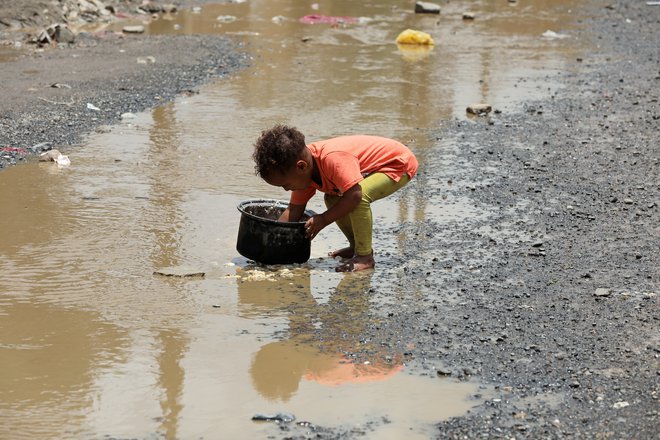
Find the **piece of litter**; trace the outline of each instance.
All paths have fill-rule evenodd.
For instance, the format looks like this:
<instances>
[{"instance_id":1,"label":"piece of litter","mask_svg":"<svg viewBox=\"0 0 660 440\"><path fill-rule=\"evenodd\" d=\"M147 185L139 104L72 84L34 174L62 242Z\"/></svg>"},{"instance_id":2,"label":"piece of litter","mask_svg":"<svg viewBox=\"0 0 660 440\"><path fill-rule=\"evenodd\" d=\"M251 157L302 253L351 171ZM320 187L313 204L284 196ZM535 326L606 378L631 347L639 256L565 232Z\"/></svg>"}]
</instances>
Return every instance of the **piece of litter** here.
<instances>
[{"instance_id":1,"label":"piece of litter","mask_svg":"<svg viewBox=\"0 0 660 440\"><path fill-rule=\"evenodd\" d=\"M424 32L411 29L406 29L399 34L396 39L396 44L407 44L430 45L435 45L434 41L430 34Z\"/></svg>"},{"instance_id":2,"label":"piece of litter","mask_svg":"<svg viewBox=\"0 0 660 440\"><path fill-rule=\"evenodd\" d=\"M100 111L100 108L99 108L94 105L90 103L87 103L86 105L87 109L93 110L96 111Z\"/></svg>"},{"instance_id":3,"label":"piece of litter","mask_svg":"<svg viewBox=\"0 0 660 440\"><path fill-rule=\"evenodd\" d=\"M68 156L60 154L55 160L55 161L58 165L59 166L69 166L71 163L70 158L69 160Z\"/></svg>"},{"instance_id":4,"label":"piece of litter","mask_svg":"<svg viewBox=\"0 0 660 440\"><path fill-rule=\"evenodd\" d=\"M622 401L614 403L612 407L615 409L619 409L624 408L630 405L629 402L625 401Z\"/></svg>"},{"instance_id":5,"label":"piece of litter","mask_svg":"<svg viewBox=\"0 0 660 440\"><path fill-rule=\"evenodd\" d=\"M161 275L171 277L205 277L205 272L199 270L199 269L188 266L175 266L173 267L167 267L159 269L153 272L155 276L156 275Z\"/></svg>"},{"instance_id":6,"label":"piece of litter","mask_svg":"<svg viewBox=\"0 0 660 440\"><path fill-rule=\"evenodd\" d=\"M155 57L151 56L146 56L148 57L138 57L137 59L137 63L140 64L154 64L156 61Z\"/></svg>"},{"instance_id":7,"label":"piece of litter","mask_svg":"<svg viewBox=\"0 0 660 440\"><path fill-rule=\"evenodd\" d=\"M566 38L569 36L565 34L560 34L550 30L546 30L541 36L544 38L549 39L561 39Z\"/></svg>"}]
</instances>

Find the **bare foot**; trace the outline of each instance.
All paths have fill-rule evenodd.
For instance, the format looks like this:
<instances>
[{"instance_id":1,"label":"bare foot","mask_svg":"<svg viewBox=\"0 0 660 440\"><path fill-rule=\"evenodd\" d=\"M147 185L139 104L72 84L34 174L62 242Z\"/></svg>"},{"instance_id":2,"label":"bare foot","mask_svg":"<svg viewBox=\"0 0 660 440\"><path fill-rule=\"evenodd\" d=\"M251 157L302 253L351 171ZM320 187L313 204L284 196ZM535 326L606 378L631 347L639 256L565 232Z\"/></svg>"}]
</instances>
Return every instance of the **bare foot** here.
<instances>
[{"instance_id":1,"label":"bare foot","mask_svg":"<svg viewBox=\"0 0 660 440\"><path fill-rule=\"evenodd\" d=\"M354 272L364 270L371 269L375 267L375 261L372 254L363 256L355 256L345 263L338 266L335 270L338 272Z\"/></svg>"},{"instance_id":2,"label":"bare foot","mask_svg":"<svg viewBox=\"0 0 660 440\"><path fill-rule=\"evenodd\" d=\"M354 249L351 247L348 247L337 250L328 253L328 257L329 256L333 258L339 257L342 258L352 258L354 255Z\"/></svg>"}]
</instances>

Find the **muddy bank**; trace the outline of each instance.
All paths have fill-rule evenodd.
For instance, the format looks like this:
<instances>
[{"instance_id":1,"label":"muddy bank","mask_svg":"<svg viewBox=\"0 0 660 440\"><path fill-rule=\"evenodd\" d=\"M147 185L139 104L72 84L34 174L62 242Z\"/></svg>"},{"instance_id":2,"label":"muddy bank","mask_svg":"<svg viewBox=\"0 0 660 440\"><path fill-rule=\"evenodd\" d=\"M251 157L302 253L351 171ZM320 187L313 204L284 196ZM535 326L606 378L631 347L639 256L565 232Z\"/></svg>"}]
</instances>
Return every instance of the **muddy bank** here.
<instances>
[{"instance_id":1,"label":"muddy bank","mask_svg":"<svg viewBox=\"0 0 660 440\"><path fill-rule=\"evenodd\" d=\"M96 33L79 32L71 44L50 44L40 48L35 44L24 42L25 50L11 52L12 60L3 62L0 78L3 84L3 107L0 113L0 168L17 163L50 148L67 151L87 134L121 120L122 115L139 112L167 102L184 93L194 93L197 86L246 66L248 62L240 43L221 36L183 36L161 37L126 34L101 31ZM30 35L35 35L46 26L62 19L62 14L51 7L49 14L43 13L41 2L4 2L1 6L5 22L15 24L20 30L7 30L6 25L2 34L4 41L20 41ZM142 2L104 2L116 6L112 15L94 15L87 21L99 23L111 20L118 20L129 14L135 14L135 9Z\"/></svg>"},{"instance_id":2,"label":"muddy bank","mask_svg":"<svg viewBox=\"0 0 660 440\"><path fill-rule=\"evenodd\" d=\"M576 59L572 70L560 74L564 87L548 101L530 102L518 114L497 114L471 122L449 121L435 132L439 147L431 153L408 195L454 200L467 197L479 216L451 223L426 222L402 225L417 239L408 243L406 255L388 257L377 269L386 273L390 282L376 287L375 294L394 295L401 289L410 293L395 307L374 306L367 319L373 324L358 338L370 346L395 347L406 355L409 368L423 375L479 381L495 388L495 396L465 416L438 423L435 438L626 438L649 439L657 437L660 340L658 334L659 228L660 105L660 53L657 45L660 8L637 2L591 2L580 38L594 43L591 49ZM320 438L353 438L368 434L369 426L363 430L316 432ZM283 427L287 438L310 438L310 434L297 427ZM358 361L368 358L367 348L348 354ZM456 141L456 151L439 148L447 139ZM431 165L442 163L457 164L447 170Z\"/></svg>"}]
</instances>

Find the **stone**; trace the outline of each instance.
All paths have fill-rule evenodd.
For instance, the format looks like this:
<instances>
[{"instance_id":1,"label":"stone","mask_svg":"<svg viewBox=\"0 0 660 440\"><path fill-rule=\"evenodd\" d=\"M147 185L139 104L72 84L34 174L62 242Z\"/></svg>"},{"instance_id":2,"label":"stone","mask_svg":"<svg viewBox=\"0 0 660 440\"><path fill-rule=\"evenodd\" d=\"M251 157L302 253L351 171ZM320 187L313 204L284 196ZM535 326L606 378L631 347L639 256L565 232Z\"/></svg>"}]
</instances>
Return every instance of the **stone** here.
<instances>
[{"instance_id":1,"label":"stone","mask_svg":"<svg viewBox=\"0 0 660 440\"><path fill-rule=\"evenodd\" d=\"M604 288L597 288L593 295L596 297L609 297L612 293L610 289Z\"/></svg>"},{"instance_id":2,"label":"stone","mask_svg":"<svg viewBox=\"0 0 660 440\"><path fill-rule=\"evenodd\" d=\"M614 403L612 407L615 409L619 409L624 408L630 405L629 402L625 401L620 401L615 403Z\"/></svg>"},{"instance_id":3,"label":"stone","mask_svg":"<svg viewBox=\"0 0 660 440\"><path fill-rule=\"evenodd\" d=\"M419 2L419 1L415 3L415 13L423 13L440 14L441 10L440 6L437 4L429 2Z\"/></svg>"},{"instance_id":4,"label":"stone","mask_svg":"<svg viewBox=\"0 0 660 440\"><path fill-rule=\"evenodd\" d=\"M476 103L468 106L466 109L467 112L472 114L479 115L485 115L491 112L492 110L492 106L486 103Z\"/></svg>"},{"instance_id":5,"label":"stone","mask_svg":"<svg viewBox=\"0 0 660 440\"><path fill-rule=\"evenodd\" d=\"M166 4L162 5L162 11L165 13L174 13L178 10L176 5L172 4Z\"/></svg>"},{"instance_id":6,"label":"stone","mask_svg":"<svg viewBox=\"0 0 660 440\"><path fill-rule=\"evenodd\" d=\"M475 13L471 12L464 12L462 16L463 19L466 20L474 20L476 16Z\"/></svg>"},{"instance_id":7,"label":"stone","mask_svg":"<svg viewBox=\"0 0 660 440\"><path fill-rule=\"evenodd\" d=\"M294 415L289 413L278 413L274 414L255 414L252 418L253 421L267 421L281 423L290 423L296 419Z\"/></svg>"},{"instance_id":8,"label":"stone","mask_svg":"<svg viewBox=\"0 0 660 440\"><path fill-rule=\"evenodd\" d=\"M449 369L445 368L438 368L437 371L437 375L440 376L450 376L452 373L453 372Z\"/></svg>"},{"instance_id":9,"label":"stone","mask_svg":"<svg viewBox=\"0 0 660 440\"><path fill-rule=\"evenodd\" d=\"M141 25L132 25L128 26L124 26L122 30L125 33L144 33L145 31L145 27Z\"/></svg>"}]
</instances>

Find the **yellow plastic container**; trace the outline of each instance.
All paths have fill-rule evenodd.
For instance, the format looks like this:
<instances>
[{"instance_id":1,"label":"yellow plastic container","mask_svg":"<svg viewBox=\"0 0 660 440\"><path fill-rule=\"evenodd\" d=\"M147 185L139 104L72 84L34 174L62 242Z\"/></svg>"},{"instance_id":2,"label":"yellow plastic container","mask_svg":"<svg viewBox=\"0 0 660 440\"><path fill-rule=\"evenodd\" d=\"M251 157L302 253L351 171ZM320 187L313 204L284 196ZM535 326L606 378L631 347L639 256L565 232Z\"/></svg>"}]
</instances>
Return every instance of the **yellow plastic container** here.
<instances>
[{"instance_id":1,"label":"yellow plastic container","mask_svg":"<svg viewBox=\"0 0 660 440\"><path fill-rule=\"evenodd\" d=\"M428 45L433 45L435 44L430 34L423 32L411 29L406 29L397 36L396 43L399 44Z\"/></svg>"}]
</instances>

